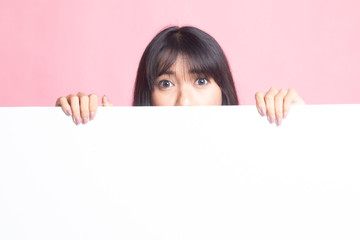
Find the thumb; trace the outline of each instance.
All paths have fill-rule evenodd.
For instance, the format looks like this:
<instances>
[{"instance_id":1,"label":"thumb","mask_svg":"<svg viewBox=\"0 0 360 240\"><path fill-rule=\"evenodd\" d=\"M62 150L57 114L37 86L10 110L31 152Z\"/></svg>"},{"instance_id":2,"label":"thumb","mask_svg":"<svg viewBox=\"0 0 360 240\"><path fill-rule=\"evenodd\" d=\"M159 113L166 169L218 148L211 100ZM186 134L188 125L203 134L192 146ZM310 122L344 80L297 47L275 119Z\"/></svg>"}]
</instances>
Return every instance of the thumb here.
<instances>
[{"instance_id":1,"label":"thumb","mask_svg":"<svg viewBox=\"0 0 360 240\"><path fill-rule=\"evenodd\" d=\"M105 107L109 106L113 106L113 105L108 99L106 95L105 94L102 98L102 105Z\"/></svg>"}]
</instances>

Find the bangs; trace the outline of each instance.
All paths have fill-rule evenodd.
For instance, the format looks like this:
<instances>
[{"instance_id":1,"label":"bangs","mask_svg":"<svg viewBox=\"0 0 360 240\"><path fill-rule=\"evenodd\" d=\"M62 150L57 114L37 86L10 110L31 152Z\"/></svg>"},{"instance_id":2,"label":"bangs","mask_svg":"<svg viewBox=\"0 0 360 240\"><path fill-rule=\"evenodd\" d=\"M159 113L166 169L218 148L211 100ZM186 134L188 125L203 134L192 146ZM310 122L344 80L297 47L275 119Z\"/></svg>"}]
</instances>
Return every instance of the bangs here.
<instances>
[{"instance_id":1,"label":"bangs","mask_svg":"<svg viewBox=\"0 0 360 240\"><path fill-rule=\"evenodd\" d=\"M153 69L148 69L148 73L152 73L148 78L150 86L153 87L154 82L156 78L164 74L169 71L179 57L183 57L189 71L192 74L207 78L213 78L218 85L221 86L221 80L220 73L221 69L220 64L216 61L217 57L215 52L201 44L198 44L202 42L196 39L187 39L182 36L181 39L175 38L174 41L169 41L158 53L152 65Z\"/></svg>"}]
</instances>

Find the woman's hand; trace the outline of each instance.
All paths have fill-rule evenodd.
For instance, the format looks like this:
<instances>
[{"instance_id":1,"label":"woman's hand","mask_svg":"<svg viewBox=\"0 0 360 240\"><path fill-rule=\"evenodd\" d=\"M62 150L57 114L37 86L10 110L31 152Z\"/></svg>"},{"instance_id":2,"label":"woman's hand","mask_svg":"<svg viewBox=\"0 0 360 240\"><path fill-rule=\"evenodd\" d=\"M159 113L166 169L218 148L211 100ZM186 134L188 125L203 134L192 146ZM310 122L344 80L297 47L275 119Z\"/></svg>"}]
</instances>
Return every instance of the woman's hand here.
<instances>
[{"instance_id":1,"label":"woman's hand","mask_svg":"<svg viewBox=\"0 0 360 240\"><path fill-rule=\"evenodd\" d=\"M93 94L87 95L81 92L76 95L71 94L65 97L59 97L56 102L56 106L60 106L66 115L71 116L75 124L78 125L81 123L86 124L89 120L93 120L96 114L98 107L98 99L97 95ZM102 106L114 106L111 102L110 103L105 95L102 98Z\"/></svg>"},{"instance_id":2,"label":"woman's hand","mask_svg":"<svg viewBox=\"0 0 360 240\"><path fill-rule=\"evenodd\" d=\"M273 124L275 121L277 126L281 125L282 120L285 119L289 112L290 108L292 104L305 104L304 100L300 98L297 92L293 89L283 89L279 90L273 87L266 93L262 92L258 92L255 94L256 104L258 110L261 116L267 115L268 121Z\"/></svg>"}]
</instances>

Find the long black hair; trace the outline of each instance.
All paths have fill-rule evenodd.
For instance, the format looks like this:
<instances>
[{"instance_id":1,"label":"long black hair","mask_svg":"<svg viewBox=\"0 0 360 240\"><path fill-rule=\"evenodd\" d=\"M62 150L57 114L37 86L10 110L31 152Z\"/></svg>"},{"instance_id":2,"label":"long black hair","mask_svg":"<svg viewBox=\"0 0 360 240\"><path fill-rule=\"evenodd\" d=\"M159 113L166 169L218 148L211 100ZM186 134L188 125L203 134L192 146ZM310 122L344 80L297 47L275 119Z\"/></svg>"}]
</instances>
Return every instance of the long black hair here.
<instances>
[{"instance_id":1,"label":"long black hair","mask_svg":"<svg viewBox=\"0 0 360 240\"><path fill-rule=\"evenodd\" d=\"M154 86L154 82L156 78L166 72L175 62L179 54L185 56L189 63L190 67L198 73L208 77L212 77L222 91L222 105L238 105L238 100L233 79L228 62L223 51L220 46L212 36L197 28L189 26L183 27L172 26L165 29L156 35L146 48L139 63L135 85L133 102L133 106L152 106L151 96Z\"/></svg>"}]
</instances>

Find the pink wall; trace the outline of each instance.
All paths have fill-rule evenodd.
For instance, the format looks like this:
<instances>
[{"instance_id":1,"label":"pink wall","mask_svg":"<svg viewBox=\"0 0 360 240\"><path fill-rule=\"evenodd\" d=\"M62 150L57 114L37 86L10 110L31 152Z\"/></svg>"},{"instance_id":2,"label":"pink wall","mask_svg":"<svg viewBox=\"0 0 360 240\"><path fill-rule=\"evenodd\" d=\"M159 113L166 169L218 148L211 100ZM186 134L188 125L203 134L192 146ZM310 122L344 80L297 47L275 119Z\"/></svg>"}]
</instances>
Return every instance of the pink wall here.
<instances>
[{"instance_id":1,"label":"pink wall","mask_svg":"<svg viewBox=\"0 0 360 240\"><path fill-rule=\"evenodd\" d=\"M360 103L360 0L303 0L299 1L279 0L224 0L220 1L198 0L151 0L145 1L85 0L0 0L0 106L53 106L57 97L82 90L88 93L106 94L117 105L131 105L132 90L138 62L144 49L153 36L166 25L193 25L205 30L217 39L227 55L235 78L241 103L246 104L254 104L253 95L257 90L266 90L271 86L296 88L305 101L312 104L333 103Z\"/></svg>"}]
</instances>

